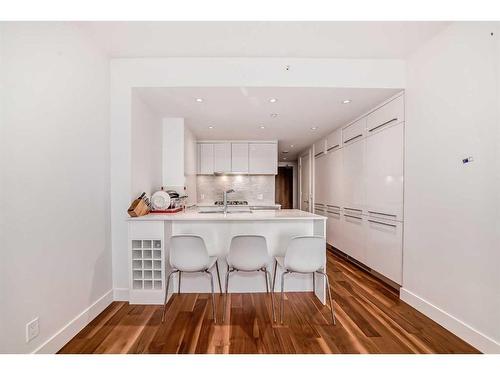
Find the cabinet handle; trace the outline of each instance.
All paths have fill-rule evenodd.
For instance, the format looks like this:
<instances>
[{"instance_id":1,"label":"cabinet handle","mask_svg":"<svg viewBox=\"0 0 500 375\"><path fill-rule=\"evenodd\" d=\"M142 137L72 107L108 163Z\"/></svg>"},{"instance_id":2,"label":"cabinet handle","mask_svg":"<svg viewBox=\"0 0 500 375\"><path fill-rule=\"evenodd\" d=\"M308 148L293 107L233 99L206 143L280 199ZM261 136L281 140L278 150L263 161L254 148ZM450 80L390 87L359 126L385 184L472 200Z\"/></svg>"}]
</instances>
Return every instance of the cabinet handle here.
<instances>
[{"instance_id":1,"label":"cabinet handle","mask_svg":"<svg viewBox=\"0 0 500 375\"><path fill-rule=\"evenodd\" d=\"M369 213L381 215L393 217L397 217L397 215L393 214L389 214L380 212L372 211L368 211Z\"/></svg>"},{"instance_id":2,"label":"cabinet handle","mask_svg":"<svg viewBox=\"0 0 500 375\"><path fill-rule=\"evenodd\" d=\"M359 217L350 215L344 214L345 217L348 217L357 219L362 220L362 217Z\"/></svg>"},{"instance_id":3,"label":"cabinet handle","mask_svg":"<svg viewBox=\"0 0 500 375\"><path fill-rule=\"evenodd\" d=\"M320 152L314 155L316 157L317 157L323 154L325 152L323 151L321 152Z\"/></svg>"},{"instance_id":4,"label":"cabinet handle","mask_svg":"<svg viewBox=\"0 0 500 375\"><path fill-rule=\"evenodd\" d=\"M327 210L326 212L331 214L335 214L340 216L340 212L336 212L330 211Z\"/></svg>"},{"instance_id":5,"label":"cabinet handle","mask_svg":"<svg viewBox=\"0 0 500 375\"><path fill-rule=\"evenodd\" d=\"M357 135L348 139L345 141L343 142L346 143L347 143L362 136L362 134L358 134L360 135Z\"/></svg>"},{"instance_id":6,"label":"cabinet handle","mask_svg":"<svg viewBox=\"0 0 500 375\"><path fill-rule=\"evenodd\" d=\"M328 205L328 204L325 206L329 207L336 208L340 209L340 206L332 205Z\"/></svg>"},{"instance_id":7,"label":"cabinet handle","mask_svg":"<svg viewBox=\"0 0 500 375\"><path fill-rule=\"evenodd\" d=\"M344 207L344 209L352 211L362 212L362 209L348 208L350 207Z\"/></svg>"},{"instance_id":8,"label":"cabinet handle","mask_svg":"<svg viewBox=\"0 0 500 375\"><path fill-rule=\"evenodd\" d=\"M369 222L383 225L392 227L396 228L397 226L398 225L386 223L373 220L368 219Z\"/></svg>"},{"instance_id":9,"label":"cabinet handle","mask_svg":"<svg viewBox=\"0 0 500 375\"><path fill-rule=\"evenodd\" d=\"M387 121L373 128L369 129L369 132L371 132L377 129L390 123L398 120L398 118L394 118L392 119Z\"/></svg>"},{"instance_id":10,"label":"cabinet handle","mask_svg":"<svg viewBox=\"0 0 500 375\"><path fill-rule=\"evenodd\" d=\"M339 147L339 144L336 145L331 147L326 150L329 151Z\"/></svg>"}]
</instances>

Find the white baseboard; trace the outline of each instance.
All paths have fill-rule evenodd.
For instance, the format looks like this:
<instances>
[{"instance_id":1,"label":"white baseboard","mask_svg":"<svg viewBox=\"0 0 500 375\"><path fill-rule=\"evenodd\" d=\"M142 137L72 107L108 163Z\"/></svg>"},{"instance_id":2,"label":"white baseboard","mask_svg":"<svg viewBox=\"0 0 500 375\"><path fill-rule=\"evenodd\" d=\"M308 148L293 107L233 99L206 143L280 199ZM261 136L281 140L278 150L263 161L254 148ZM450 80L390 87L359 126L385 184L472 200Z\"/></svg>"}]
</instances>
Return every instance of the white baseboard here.
<instances>
[{"instance_id":1,"label":"white baseboard","mask_svg":"<svg viewBox=\"0 0 500 375\"><path fill-rule=\"evenodd\" d=\"M113 291L113 300L116 301L129 301L129 289L127 288L114 288Z\"/></svg>"},{"instance_id":2,"label":"white baseboard","mask_svg":"<svg viewBox=\"0 0 500 375\"><path fill-rule=\"evenodd\" d=\"M401 287L400 292L400 298L413 307L462 339L484 353L493 354L500 354L500 344L491 338L476 330L462 321L453 316L415 294Z\"/></svg>"},{"instance_id":3,"label":"white baseboard","mask_svg":"<svg viewBox=\"0 0 500 375\"><path fill-rule=\"evenodd\" d=\"M110 290L93 303L87 308L73 319L44 343L36 349L33 353L47 354L51 354L55 353L63 347L68 342L89 323L107 307L113 302L113 290Z\"/></svg>"}]
</instances>

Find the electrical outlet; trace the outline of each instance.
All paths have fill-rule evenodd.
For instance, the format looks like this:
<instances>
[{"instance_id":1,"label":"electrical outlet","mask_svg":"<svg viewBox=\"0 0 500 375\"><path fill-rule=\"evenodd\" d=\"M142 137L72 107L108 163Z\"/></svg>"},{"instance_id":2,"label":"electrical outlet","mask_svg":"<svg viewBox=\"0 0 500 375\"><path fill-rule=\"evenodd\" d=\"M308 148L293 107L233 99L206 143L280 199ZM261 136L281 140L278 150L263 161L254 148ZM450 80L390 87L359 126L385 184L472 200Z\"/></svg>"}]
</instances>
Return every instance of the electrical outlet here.
<instances>
[{"instance_id":1,"label":"electrical outlet","mask_svg":"<svg viewBox=\"0 0 500 375\"><path fill-rule=\"evenodd\" d=\"M200 197L201 200L204 200L205 198L205 194L202 193Z\"/></svg>"},{"instance_id":2,"label":"electrical outlet","mask_svg":"<svg viewBox=\"0 0 500 375\"><path fill-rule=\"evenodd\" d=\"M258 200L263 200L263 194L258 194L257 197Z\"/></svg>"},{"instance_id":3,"label":"electrical outlet","mask_svg":"<svg viewBox=\"0 0 500 375\"><path fill-rule=\"evenodd\" d=\"M30 342L31 341L39 335L39 318L37 317L30 322L26 324L26 342Z\"/></svg>"}]
</instances>

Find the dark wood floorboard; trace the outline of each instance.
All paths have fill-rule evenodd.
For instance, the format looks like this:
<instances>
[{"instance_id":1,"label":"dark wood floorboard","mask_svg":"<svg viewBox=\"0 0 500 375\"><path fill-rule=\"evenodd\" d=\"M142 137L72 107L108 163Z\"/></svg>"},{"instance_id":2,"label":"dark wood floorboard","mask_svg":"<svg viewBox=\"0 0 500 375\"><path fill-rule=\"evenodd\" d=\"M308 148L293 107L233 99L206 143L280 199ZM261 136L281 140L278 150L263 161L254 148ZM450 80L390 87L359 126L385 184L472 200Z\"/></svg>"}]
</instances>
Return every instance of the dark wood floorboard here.
<instances>
[{"instance_id":1,"label":"dark wood floorboard","mask_svg":"<svg viewBox=\"0 0 500 375\"><path fill-rule=\"evenodd\" d=\"M189 294L173 295L167 306L166 322L161 323L162 306L130 305L124 302L114 302L61 349L59 353L241 353L249 354L344 353L478 353L477 350L436 323L400 300L396 291L359 268L328 251L327 267L332 286L337 322L335 326L331 325L329 308L322 305L313 293L285 293L285 316L283 325L272 323L270 296L263 293L231 294L226 307L226 323L213 324L210 297L206 294ZM221 321L224 299L217 295L217 314ZM275 307L278 315L279 293L276 293Z\"/></svg>"}]
</instances>

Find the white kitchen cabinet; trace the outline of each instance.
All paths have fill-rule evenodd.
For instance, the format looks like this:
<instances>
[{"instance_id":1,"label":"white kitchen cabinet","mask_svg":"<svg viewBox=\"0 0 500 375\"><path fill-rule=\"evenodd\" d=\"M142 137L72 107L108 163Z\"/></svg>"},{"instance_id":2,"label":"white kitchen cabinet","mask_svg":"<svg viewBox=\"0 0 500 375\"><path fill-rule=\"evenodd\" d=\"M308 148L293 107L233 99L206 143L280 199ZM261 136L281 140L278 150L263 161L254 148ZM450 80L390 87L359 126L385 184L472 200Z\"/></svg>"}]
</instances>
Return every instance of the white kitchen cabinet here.
<instances>
[{"instance_id":1,"label":"white kitchen cabinet","mask_svg":"<svg viewBox=\"0 0 500 375\"><path fill-rule=\"evenodd\" d=\"M402 238L403 224L399 222L372 218L368 218L366 222L365 232L366 238L366 264L372 269L400 285L402 285Z\"/></svg>"},{"instance_id":2,"label":"white kitchen cabinet","mask_svg":"<svg viewBox=\"0 0 500 375\"><path fill-rule=\"evenodd\" d=\"M326 151L326 139L321 139L314 143L314 155L317 156L318 156L325 153Z\"/></svg>"},{"instance_id":3,"label":"white kitchen cabinet","mask_svg":"<svg viewBox=\"0 0 500 375\"><path fill-rule=\"evenodd\" d=\"M381 130L386 126L397 124L404 121L404 97L405 96L401 95L366 116L366 129L368 133L372 133Z\"/></svg>"},{"instance_id":4,"label":"white kitchen cabinet","mask_svg":"<svg viewBox=\"0 0 500 375\"><path fill-rule=\"evenodd\" d=\"M273 175L277 174L277 160L278 156L277 143L249 143L249 174L268 174Z\"/></svg>"},{"instance_id":5,"label":"white kitchen cabinet","mask_svg":"<svg viewBox=\"0 0 500 375\"><path fill-rule=\"evenodd\" d=\"M214 143L198 143L198 173L201 174L210 174L210 175L214 173Z\"/></svg>"},{"instance_id":6,"label":"white kitchen cabinet","mask_svg":"<svg viewBox=\"0 0 500 375\"><path fill-rule=\"evenodd\" d=\"M342 150L343 152L342 168L343 192L343 197L344 209L354 210L360 213L364 210L365 204L365 178L364 173L365 151L365 141L360 142L356 142L344 146Z\"/></svg>"},{"instance_id":7,"label":"white kitchen cabinet","mask_svg":"<svg viewBox=\"0 0 500 375\"><path fill-rule=\"evenodd\" d=\"M344 213L341 217L341 226L344 234L343 238L341 251L352 257L363 264L367 263L365 240L365 219L362 215L346 214Z\"/></svg>"},{"instance_id":8,"label":"white kitchen cabinet","mask_svg":"<svg viewBox=\"0 0 500 375\"><path fill-rule=\"evenodd\" d=\"M327 207L326 211L326 215L328 219L326 223L326 233L327 243L334 247L338 249L342 249L344 247L343 243L343 239L344 233L342 227L342 221L341 214L340 210L331 209Z\"/></svg>"},{"instance_id":9,"label":"white kitchen cabinet","mask_svg":"<svg viewBox=\"0 0 500 375\"><path fill-rule=\"evenodd\" d=\"M344 145L360 140L365 135L366 125L366 117L364 117L342 129L342 141Z\"/></svg>"},{"instance_id":10,"label":"white kitchen cabinet","mask_svg":"<svg viewBox=\"0 0 500 375\"><path fill-rule=\"evenodd\" d=\"M341 133L341 129L337 129L329 135L327 136L326 141L326 145L327 151L330 151L335 150L341 147L342 140Z\"/></svg>"},{"instance_id":11,"label":"white kitchen cabinet","mask_svg":"<svg viewBox=\"0 0 500 375\"><path fill-rule=\"evenodd\" d=\"M404 123L399 124L389 127L366 138L365 176L366 176L365 186L366 208L369 215L388 219L403 220L403 163Z\"/></svg>"},{"instance_id":12,"label":"white kitchen cabinet","mask_svg":"<svg viewBox=\"0 0 500 375\"><path fill-rule=\"evenodd\" d=\"M231 143L214 143L214 172L219 173L231 172Z\"/></svg>"},{"instance_id":13,"label":"white kitchen cabinet","mask_svg":"<svg viewBox=\"0 0 500 375\"><path fill-rule=\"evenodd\" d=\"M340 209L344 204L342 195L344 182L343 177L343 153L342 149L336 149L333 151L328 152L325 158L326 169L322 178L326 180L325 199L327 207L335 209Z\"/></svg>"},{"instance_id":14,"label":"white kitchen cabinet","mask_svg":"<svg viewBox=\"0 0 500 375\"><path fill-rule=\"evenodd\" d=\"M326 195L328 187L328 183L327 176L328 178L327 163L327 158L325 154L314 158L315 165L314 194L314 202L322 205L326 204Z\"/></svg>"},{"instance_id":15,"label":"white kitchen cabinet","mask_svg":"<svg viewBox=\"0 0 500 375\"><path fill-rule=\"evenodd\" d=\"M231 143L231 172L236 173L248 173L249 157L249 150L248 143Z\"/></svg>"}]
</instances>

